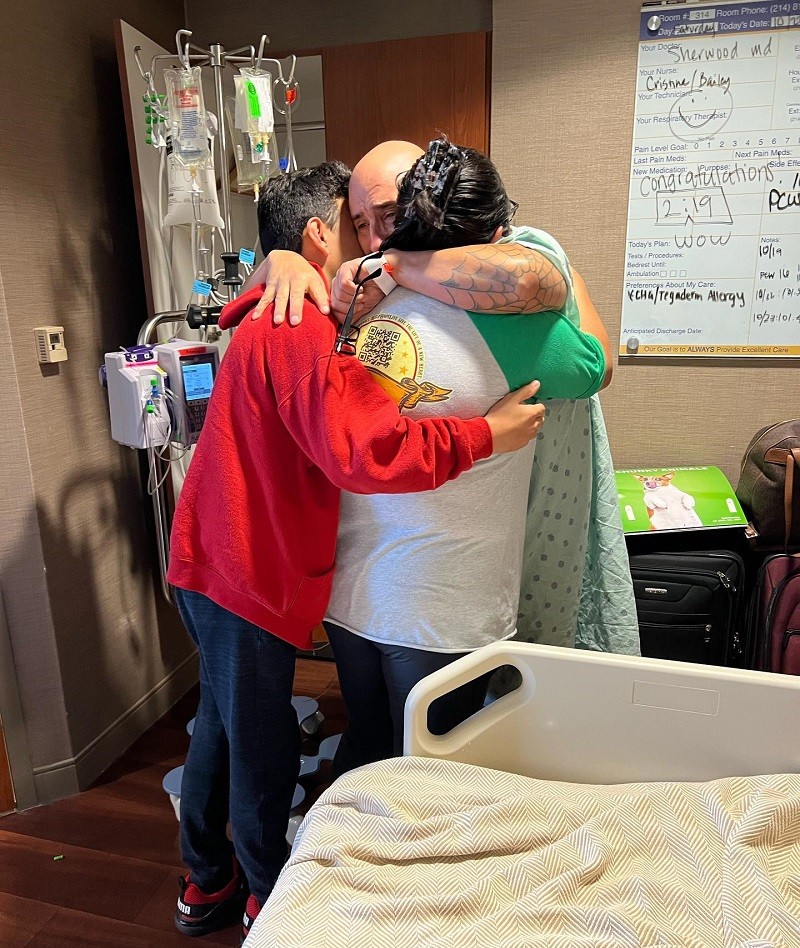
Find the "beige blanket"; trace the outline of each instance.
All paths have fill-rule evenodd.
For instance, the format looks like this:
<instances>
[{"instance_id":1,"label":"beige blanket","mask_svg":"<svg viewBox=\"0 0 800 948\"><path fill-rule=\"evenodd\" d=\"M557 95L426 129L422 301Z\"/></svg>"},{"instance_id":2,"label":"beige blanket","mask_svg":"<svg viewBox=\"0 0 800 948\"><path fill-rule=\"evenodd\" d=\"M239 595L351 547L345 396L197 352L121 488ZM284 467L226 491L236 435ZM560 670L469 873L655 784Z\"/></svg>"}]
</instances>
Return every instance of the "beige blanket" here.
<instances>
[{"instance_id":1,"label":"beige blanket","mask_svg":"<svg viewBox=\"0 0 800 948\"><path fill-rule=\"evenodd\" d=\"M371 948L619 948L623 945L674 948L800 947L800 775L728 779L702 784L639 784L605 787L552 783L445 761L402 757L354 771L329 789L309 811L294 853L246 943L247 948Z\"/></svg>"}]
</instances>

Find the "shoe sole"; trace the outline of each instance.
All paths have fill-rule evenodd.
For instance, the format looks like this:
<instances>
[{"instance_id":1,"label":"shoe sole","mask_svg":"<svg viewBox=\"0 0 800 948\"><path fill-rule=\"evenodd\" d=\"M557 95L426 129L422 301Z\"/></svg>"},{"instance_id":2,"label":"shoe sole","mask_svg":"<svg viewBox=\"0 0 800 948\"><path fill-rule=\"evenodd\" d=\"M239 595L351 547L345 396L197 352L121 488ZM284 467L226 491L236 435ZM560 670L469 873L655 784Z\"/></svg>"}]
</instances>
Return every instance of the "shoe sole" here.
<instances>
[{"instance_id":1,"label":"shoe sole","mask_svg":"<svg viewBox=\"0 0 800 948\"><path fill-rule=\"evenodd\" d=\"M201 937L234 925L237 922L241 923L241 919L246 902L246 896L242 899L223 903L217 909L213 909L205 918L196 922L186 922L177 910L174 917L175 927L180 933L190 937Z\"/></svg>"}]
</instances>

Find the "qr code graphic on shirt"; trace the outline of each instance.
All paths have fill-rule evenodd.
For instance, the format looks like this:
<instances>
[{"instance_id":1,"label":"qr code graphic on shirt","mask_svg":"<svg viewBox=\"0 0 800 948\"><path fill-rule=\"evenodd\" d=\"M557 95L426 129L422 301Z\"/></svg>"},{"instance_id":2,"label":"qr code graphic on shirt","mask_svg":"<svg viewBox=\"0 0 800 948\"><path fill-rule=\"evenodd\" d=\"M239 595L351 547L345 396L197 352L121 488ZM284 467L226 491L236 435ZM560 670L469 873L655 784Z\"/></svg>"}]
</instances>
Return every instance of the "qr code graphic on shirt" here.
<instances>
[{"instance_id":1,"label":"qr code graphic on shirt","mask_svg":"<svg viewBox=\"0 0 800 948\"><path fill-rule=\"evenodd\" d=\"M376 326L371 326L359 352L359 360L373 366L387 369L391 364L396 344L400 338L400 332Z\"/></svg>"}]
</instances>

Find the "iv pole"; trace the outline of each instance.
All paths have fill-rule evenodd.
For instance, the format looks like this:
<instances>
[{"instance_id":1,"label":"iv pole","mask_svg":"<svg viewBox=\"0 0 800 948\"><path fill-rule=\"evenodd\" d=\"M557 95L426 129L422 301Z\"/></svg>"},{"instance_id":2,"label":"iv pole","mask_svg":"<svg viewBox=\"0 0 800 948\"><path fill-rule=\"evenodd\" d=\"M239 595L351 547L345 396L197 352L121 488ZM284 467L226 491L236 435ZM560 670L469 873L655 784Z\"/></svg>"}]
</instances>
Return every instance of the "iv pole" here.
<instances>
[{"instance_id":1,"label":"iv pole","mask_svg":"<svg viewBox=\"0 0 800 948\"><path fill-rule=\"evenodd\" d=\"M232 301L238 294L243 281L239 273L239 257L232 244L231 205L230 179L227 170L227 146L228 140L224 117L223 73L226 66L247 64L259 72L263 63L272 63L276 68L277 74L276 83L280 83L286 91L296 89L295 69L297 57L292 54L289 78L284 78L283 67L279 60L263 57L264 47L269 40L266 34L262 34L257 55L253 46L243 47L227 53L221 44L213 44L207 50L187 42L192 34L190 30L181 29L176 34L177 54L159 54L152 58L149 71L145 71L139 55L140 47L135 47L134 54L142 77L149 87L153 85L153 73L156 62L176 59L187 69L191 64L211 67L214 75L214 101L218 124L216 137L220 173L221 209L225 230L223 237L224 251L219 255L223 261L225 272L222 282L227 288L227 299ZM291 143L291 121L287 115L287 133L290 142L289 153L293 155ZM188 320L192 328L199 328L196 318Z\"/></svg>"},{"instance_id":2,"label":"iv pole","mask_svg":"<svg viewBox=\"0 0 800 948\"><path fill-rule=\"evenodd\" d=\"M277 68L279 80L287 87L293 84L296 58L292 56L291 74L288 83L284 78L281 62L273 59L264 60L263 53L268 37L262 34L257 58L254 47L245 47L226 53L221 44L212 44L207 51L188 42L182 47L182 39L193 34L188 30L179 30L176 35L177 54L159 54L152 58L149 71L145 71L139 55L141 47L134 48L134 55L142 77L149 87L153 85L153 72L156 61L177 60L187 68L192 62L201 66L210 66L214 72L214 99L218 125L216 137L219 161L221 192L221 207L225 230L223 237L223 251L220 256L224 264L225 274L222 281L227 288L228 301L235 299L243 282L239 270L239 254L232 248L231 195L227 156L227 133L224 117L223 71L227 65L248 64L260 71L262 61L273 63ZM162 591L168 603L176 605L166 578L169 559L170 512L163 479L159 477L159 485L152 495L159 568ZM158 327L166 323L187 320L192 328L200 328L196 320L190 320L191 305L188 312L178 310L155 314L142 326L137 339L138 344L150 344L155 340ZM171 463L161 458L153 448L148 448L148 463L164 473L163 465Z\"/></svg>"}]
</instances>

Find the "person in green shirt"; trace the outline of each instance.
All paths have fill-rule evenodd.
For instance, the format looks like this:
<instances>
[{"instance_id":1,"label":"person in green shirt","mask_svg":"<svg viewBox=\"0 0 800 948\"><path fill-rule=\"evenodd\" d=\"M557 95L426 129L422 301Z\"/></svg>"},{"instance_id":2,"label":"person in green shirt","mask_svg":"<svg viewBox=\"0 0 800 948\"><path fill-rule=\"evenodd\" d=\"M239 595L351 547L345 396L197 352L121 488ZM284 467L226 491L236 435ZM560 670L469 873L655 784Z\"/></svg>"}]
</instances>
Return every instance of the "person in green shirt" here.
<instances>
[{"instance_id":1,"label":"person in green shirt","mask_svg":"<svg viewBox=\"0 0 800 948\"><path fill-rule=\"evenodd\" d=\"M394 229L379 247L391 272L395 272L388 251L434 251L507 241L511 236L516 205L510 200L492 160L474 149L461 147L442 139L434 141L399 182ZM593 306L588 305L586 317L573 322L566 314L577 307L573 275L561 246L545 232L527 228L529 240L535 241L536 250L554 265L567 287L562 308L538 312L533 320L525 313L492 314L467 310L470 319L501 366L511 388L518 387L517 380L535 378L540 381L539 399L587 398L610 383L612 362L607 334ZM578 378L585 377L589 384L582 391ZM579 292L585 292L583 281Z\"/></svg>"}]
</instances>

